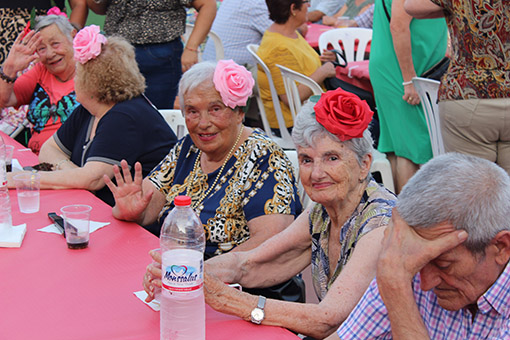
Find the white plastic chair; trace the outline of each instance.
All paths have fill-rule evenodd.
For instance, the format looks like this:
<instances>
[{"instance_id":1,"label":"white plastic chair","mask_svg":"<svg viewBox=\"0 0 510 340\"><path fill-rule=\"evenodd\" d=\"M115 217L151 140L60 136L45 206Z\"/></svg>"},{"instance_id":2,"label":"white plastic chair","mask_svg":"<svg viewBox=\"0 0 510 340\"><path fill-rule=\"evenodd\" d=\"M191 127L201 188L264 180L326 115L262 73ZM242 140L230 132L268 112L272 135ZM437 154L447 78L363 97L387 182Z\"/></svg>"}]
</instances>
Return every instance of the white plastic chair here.
<instances>
[{"instance_id":1,"label":"white plastic chair","mask_svg":"<svg viewBox=\"0 0 510 340\"><path fill-rule=\"evenodd\" d=\"M354 61L360 61L365 59L365 53L367 45L372 39L372 29L366 28L338 28L323 32L319 37L319 49L322 55L323 50L329 50L328 46L331 45L333 49L344 51L347 63ZM343 60L339 59L338 61L340 64L344 64ZM358 42L356 50L355 47L356 40ZM341 47L340 42L342 43L343 48Z\"/></svg>"},{"instance_id":2,"label":"white plastic chair","mask_svg":"<svg viewBox=\"0 0 510 340\"><path fill-rule=\"evenodd\" d=\"M24 118L23 122L22 122L11 132L9 134L10 137L13 138L17 137L25 128L30 128L30 124L28 120Z\"/></svg>"},{"instance_id":3,"label":"white plastic chair","mask_svg":"<svg viewBox=\"0 0 510 340\"><path fill-rule=\"evenodd\" d=\"M374 149L372 163L370 171L371 173L378 172L381 174L382 184L388 189L393 192L395 192L395 188L392 174L391 165L385 154L378 151Z\"/></svg>"},{"instance_id":4,"label":"white plastic chair","mask_svg":"<svg viewBox=\"0 0 510 340\"><path fill-rule=\"evenodd\" d=\"M288 158L291 162L293 166L295 175L296 177L296 183L298 183L298 191L301 198L301 202L303 207L303 209L307 208L312 202L308 195L306 193L302 184L300 180L299 173L299 166L298 155L296 150L285 150L285 152Z\"/></svg>"},{"instance_id":5,"label":"white plastic chair","mask_svg":"<svg viewBox=\"0 0 510 340\"><path fill-rule=\"evenodd\" d=\"M268 68L262 60L257 54L259 45L253 44L249 44L247 48L249 52L266 75L269 85L275 113L279 127L281 137L274 136L269 125L260 94L260 87L257 79L256 85L258 89L256 96L256 98L264 129L267 135L273 139L280 146L285 149L296 149L290 134L287 129L280 104L278 95L274 86L270 70Z\"/></svg>"},{"instance_id":6,"label":"white plastic chair","mask_svg":"<svg viewBox=\"0 0 510 340\"><path fill-rule=\"evenodd\" d=\"M209 30L208 37L210 40L211 38L214 43L216 57L216 61L224 59L224 48L222 42L220 38L215 32ZM185 32L182 37L183 41L184 46L185 45L194 27L194 25L190 24L186 24L185 31ZM202 61L203 46L201 44L198 49L198 61Z\"/></svg>"},{"instance_id":7,"label":"white plastic chair","mask_svg":"<svg viewBox=\"0 0 510 340\"><path fill-rule=\"evenodd\" d=\"M185 119L182 114L181 110L166 109L158 110L168 124L172 129L176 135L178 139L180 139L185 136L188 132L185 122Z\"/></svg>"},{"instance_id":8,"label":"white plastic chair","mask_svg":"<svg viewBox=\"0 0 510 340\"><path fill-rule=\"evenodd\" d=\"M417 77L412 79L414 87L419 95L425 116L429 133L433 154L434 157L445 153L444 145L441 133L440 119L437 101L437 96L440 82L432 79Z\"/></svg>"},{"instance_id":9,"label":"white plastic chair","mask_svg":"<svg viewBox=\"0 0 510 340\"><path fill-rule=\"evenodd\" d=\"M290 109L293 117L297 115L301 109L302 105L299 94L298 87L296 83L297 82L309 87L312 91L314 95L319 95L323 93L323 91L319 84L318 84L312 79L298 72L278 64L276 65L280 70L282 75L283 81L289 104Z\"/></svg>"}]
</instances>

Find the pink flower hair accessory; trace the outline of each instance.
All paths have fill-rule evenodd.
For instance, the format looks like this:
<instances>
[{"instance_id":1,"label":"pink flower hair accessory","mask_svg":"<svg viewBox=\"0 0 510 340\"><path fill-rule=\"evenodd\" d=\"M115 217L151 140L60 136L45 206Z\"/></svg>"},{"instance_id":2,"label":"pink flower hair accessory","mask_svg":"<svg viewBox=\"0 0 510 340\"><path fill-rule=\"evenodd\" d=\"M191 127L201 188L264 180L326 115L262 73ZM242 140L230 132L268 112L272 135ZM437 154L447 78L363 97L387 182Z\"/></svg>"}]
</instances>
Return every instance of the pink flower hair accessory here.
<instances>
[{"instance_id":1,"label":"pink flower hair accessory","mask_svg":"<svg viewBox=\"0 0 510 340\"><path fill-rule=\"evenodd\" d=\"M77 33L73 41L74 53L74 59L82 64L84 64L88 61L97 57L101 53L101 49L102 45L107 43L107 39L100 31L100 27L96 25L91 25L84 28Z\"/></svg>"},{"instance_id":2,"label":"pink flower hair accessory","mask_svg":"<svg viewBox=\"0 0 510 340\"><path fill-rule=\"evenodd\" d=\"M61 11L57 6L51 8L47 11L47 15L52 15L65 16L67 19L68 17L66 13Z\"/></svg>"},{"instance_id":3,"label":"pink flower hair accessory","mask_svg":"<svg viewBox=\"0 0 510 340\"><path fill-rule=\"evenodd\" d=\"M224 104L234 110L237 106L246 106L248 99L251 95L254 84L255 83L251 73L244 67L237 64L232 60L222 60L218 61L213 78L213 82L216 89L219 93Z\"/></svg>"}]
</instances>

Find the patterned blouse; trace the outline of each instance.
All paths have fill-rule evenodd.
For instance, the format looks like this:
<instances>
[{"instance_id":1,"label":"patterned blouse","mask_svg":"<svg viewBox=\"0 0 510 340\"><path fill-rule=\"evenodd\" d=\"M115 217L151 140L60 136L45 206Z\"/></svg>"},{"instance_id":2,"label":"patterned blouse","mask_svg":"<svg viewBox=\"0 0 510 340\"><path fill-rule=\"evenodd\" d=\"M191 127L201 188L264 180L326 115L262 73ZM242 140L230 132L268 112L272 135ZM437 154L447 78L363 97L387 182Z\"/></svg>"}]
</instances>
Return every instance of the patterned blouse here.
<instances>
[{"instance_id":1,"label":"patterned blouse","mask_svg":"<svg viewBox=\"0 0 510 340\"><path fill-rule=\"evenodd\" d=\"M315 204L310 214L310 232L312 236L312 256L311 260L312 274L314 289L319 299L322 300L341 271L350 258L359 239L367 233L378 227L386 226L391 219L392 209L396 204L396 196L371 178L357 208L343 226L340 233L340 241L341 247L340 256L334 273L331 276L328 251L328 244L330 225L330 219L324 207L319 204Z\"/></svg>"},{"instance_id":2,"label":"patterned blouse","mask_svg":"<svg viewBox=\"0 0 510 340\"><path fill-rule=\"evenodd\" d=\"M143 0L112 0L107 8L104 30L109 35L119 35L125 38L132 44L145 44L166 43L178 38L184 33L186 17L186 11L185 6L189 8L194 0L155 0L151 1Z\"/></svg>"},{"instance_id":3,"label":"patterned blouse","mask_svg":"<svg viewBox=\"0 0 510 340\"><path fill-rule=\"evenodd\" d=\"M449 30L453 52L449 69L442 80L439 92L439 100L485 99L510 97L510 2L506 0L431 0L445 9L445 16Z\"/></svg>"},{"instance_id":4,"label":"patterned blouse","mask_svg":"<svg viewBox=\"0 0 510 340\"><path fill-rule=\"evenodd\" d=\"M299 199L293 167L282 149L260 131L256 129L227 162L224 170L216 185L195 210L203 223L207 241L206 257L217 255L228 251L249 239L248 221L259 216L273 214L281 214L298 215L302 208ZM200 150L194 145L189 135L178 142L168 155L149 175L149 180L167 197L167 202L160 214L159 220L161 225L168 213L173 207L173 198L178 195L187 195L191 197L193 206L215 181L219 169L208 175L203 173L200 167L194 172L194 165Z\"/></svg>"}]
</instances>

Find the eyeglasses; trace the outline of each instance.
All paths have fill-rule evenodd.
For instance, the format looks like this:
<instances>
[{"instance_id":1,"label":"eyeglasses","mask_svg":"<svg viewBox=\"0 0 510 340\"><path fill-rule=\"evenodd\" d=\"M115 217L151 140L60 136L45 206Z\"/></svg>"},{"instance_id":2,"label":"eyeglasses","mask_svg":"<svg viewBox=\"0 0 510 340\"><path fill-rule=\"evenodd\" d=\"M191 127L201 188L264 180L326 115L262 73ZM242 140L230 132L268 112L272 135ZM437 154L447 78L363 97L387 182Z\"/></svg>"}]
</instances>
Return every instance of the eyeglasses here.
<instances>
[{"instance_id":1,"label":"eyeglasses","mask_svg":"<svg viewBox=\"0 0 510 340\"><path fill-rule=\"evenodd\" d=\"M303 4L309 4L310 2L310 0L303 0L302 3Z\"/></svg>"}]
</instances>

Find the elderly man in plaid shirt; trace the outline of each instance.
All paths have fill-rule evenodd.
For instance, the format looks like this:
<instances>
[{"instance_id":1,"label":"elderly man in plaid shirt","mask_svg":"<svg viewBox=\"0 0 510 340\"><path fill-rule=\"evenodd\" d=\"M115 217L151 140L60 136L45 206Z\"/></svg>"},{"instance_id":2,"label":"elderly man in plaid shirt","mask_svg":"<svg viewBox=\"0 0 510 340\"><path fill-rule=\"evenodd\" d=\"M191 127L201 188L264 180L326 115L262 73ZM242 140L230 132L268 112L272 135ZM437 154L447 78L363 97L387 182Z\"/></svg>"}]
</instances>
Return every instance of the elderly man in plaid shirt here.
<instances>
[{"instance_id":1,"label":"elderly man in plaid shirt","mask_svg":"<svg viewBox=\"0 0 510 340\"><path fill-rule=\"evenodd\" d=\"M419 170L403 189L393 215L393 223L386 231L376 276L359 303L337 332L341 340L358 339L443 339L448 340L463 339L510 339L510 218L510 179L505 171L493 163L473 156L451 153L434 158Z\"/></svg>"}]
</instances>

